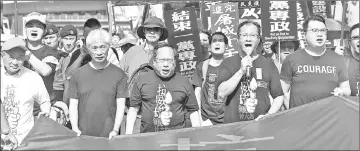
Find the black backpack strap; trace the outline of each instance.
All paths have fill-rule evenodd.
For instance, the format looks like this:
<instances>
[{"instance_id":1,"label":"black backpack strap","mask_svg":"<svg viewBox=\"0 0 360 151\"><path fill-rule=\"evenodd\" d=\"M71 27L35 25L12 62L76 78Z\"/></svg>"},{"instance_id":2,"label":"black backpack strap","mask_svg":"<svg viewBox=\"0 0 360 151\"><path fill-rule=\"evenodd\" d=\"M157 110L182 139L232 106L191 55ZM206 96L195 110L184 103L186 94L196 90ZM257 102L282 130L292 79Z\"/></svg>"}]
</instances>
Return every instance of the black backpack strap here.
<instances>
[{"instance_id":1,"label":"black backpack strap","mask_svg":"<svg viewBox=\"0 0 360 151\"><path fill-rule=\"evenodd\" d=\"M111 48L116 56L118 61L120 61L118 53L115 48L111 47Z\"/></svg>"}]
</instances>

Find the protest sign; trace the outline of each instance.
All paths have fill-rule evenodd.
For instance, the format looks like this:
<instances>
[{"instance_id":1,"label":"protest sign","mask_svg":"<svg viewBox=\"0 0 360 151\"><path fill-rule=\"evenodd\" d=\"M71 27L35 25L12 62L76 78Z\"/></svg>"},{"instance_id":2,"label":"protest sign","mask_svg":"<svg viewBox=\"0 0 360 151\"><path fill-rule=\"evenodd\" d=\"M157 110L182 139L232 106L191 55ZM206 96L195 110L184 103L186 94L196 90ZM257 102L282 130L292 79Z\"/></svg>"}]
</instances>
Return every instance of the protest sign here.
<instances>
[{"instance_id":1,"label":"protest sign","mask_svg":"<svg viewBox=\"0 0 360 151\"><path fill-rule=\"evenodd\" d=\"M175 71L180 73L186 77L191 78L196 68L197 63L202 59L202 55L199 34L195 9L194 7L187 7L187 8L165 11L164 13L165 25L169 32L168 42L175 47L177 51L179 56L177 62L176 60L177 65Z\"/></svg>"},{"instance_id":2,"label":"protest sign","mask_svg":"<svg viewBox=\"0 0 360 151\"><path fill-rule=\"evenodd\" d=\"M230 57L234 55L239 53L237 49L239 46L237 40L237 28L239 23L238 20L239 20L238 5L237 3L221 3L223 4L212 5L210 9L211 24L213 25L211 28L212 33L219 31L223 32L227 37L229 41L228 46L228 47L225 51L224 57Z\"/></svg>"},{"instance_id":3,"label":"protest sign","mask_svg":"<svg viewBox=\"0 0 360 151\"><path fill-rule=\"evenodd\" d=\"M263 28L262 29L262 37L263 41L276 41L280 39L281 40L290 41L297 40L297 31L298 33L297 24L297 16L296 1L270 1L264 0L261 4L262 19L261 23Z\"/></svg>"},{"instance_id":4,"label":"protest sign","mask_svg":"<svg viewBox=\"0 0 360 151\"><path fill-rule=\"evenodd\" d=\"M309 11L311 15L314 14L319 14L325 18L331 18L331 5L330 1L307 1Z\"/></svg>"}]
</instances>

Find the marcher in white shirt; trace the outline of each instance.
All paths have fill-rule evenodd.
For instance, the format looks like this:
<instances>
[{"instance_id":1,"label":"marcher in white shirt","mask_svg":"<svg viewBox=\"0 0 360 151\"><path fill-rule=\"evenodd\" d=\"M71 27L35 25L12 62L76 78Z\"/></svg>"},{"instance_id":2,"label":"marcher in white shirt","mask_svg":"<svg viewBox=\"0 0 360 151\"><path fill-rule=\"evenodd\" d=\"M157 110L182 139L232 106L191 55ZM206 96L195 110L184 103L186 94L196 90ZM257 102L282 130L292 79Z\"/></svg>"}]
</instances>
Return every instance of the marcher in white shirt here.
<instances>
[{"instance_id":1,"label":"marcher in white shirt","mask_svg":"<svg viewBox=\"0 0 360 151\"><path fill-rule=\"evenodd\" d=\"M14 135L20 144L32 128L34 124L33 106L35 101L40 105L41 113L40 111L39 116L43 115L48 116L50 111L50 100L49 95L45 87L43 80L40 75L33 71L24 67L23 66L24 61L30 57L25 55L28 50L25 45L26 44L24 40L18 37L16 37L6 41L2 46L1 52L1 56L3 63L1 67L1 101L5 108L5 112L10 128L10 133Z\"/></svg>"}]
</instances>

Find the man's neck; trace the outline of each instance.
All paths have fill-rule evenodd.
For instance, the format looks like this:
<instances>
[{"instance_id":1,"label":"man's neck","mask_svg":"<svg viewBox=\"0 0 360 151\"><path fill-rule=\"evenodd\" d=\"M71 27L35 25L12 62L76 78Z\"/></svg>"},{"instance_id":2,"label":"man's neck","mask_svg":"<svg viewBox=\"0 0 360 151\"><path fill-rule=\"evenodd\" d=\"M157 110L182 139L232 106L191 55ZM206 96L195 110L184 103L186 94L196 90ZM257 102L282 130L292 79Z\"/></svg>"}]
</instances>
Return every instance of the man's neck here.
<instances>
[{"instance_id":1,"label":"man's neck","mask_svg":"<svg viewBox=\"0 0 360 151\"><path fill-rule=\"evenodd\" d=\"M355 52L355 50L352 50L352 55L358 62L359 60L359 53Z\"/></svg>"},{"instance_id":2,"label":"man's neck","mask_svg":"<svg viewBox=\"0 0 360 151\"><path fill-rule=\"evenodd\" d=\"M30 50L37 50L41 48L42 46L43 48L43 46L40 40L38 41L29 41L28 39L28 45L27 45Z\"/></svg>"},{"instance_id":3,"label":"man's neck","mask_svg":"<svg viewBox=\"0 0 360 151\"><path fill-rule=\"evenodd\" d=\"M210 59L209 64L213 66L219 66L222 62L224 58L223 55L213 54L211 58Z\"/></svg>"},{"instance_id":4,"label":"man's neck","mask_svg":"<svg viewBox=\"0 0 360 151\"><path fill-rule=\"evenodd\" d=\"M310 51L310 55L312 55L319 56L323 54L326 50L324 46L320 47L316 47L308 46L305 48L309 53Z\"/></svg>"},{"instance_id":5,"label":"man's neck","mask_svg":"<svg viewBox=\"0 0 360 151\"><path fill-rule=\"evenodd\" d=\"M97 62L93 60L92 59L91 63L95 69L99 70L102 69L106 68L109 63L108 60L106 60L102 62Z\"/></svg>"},{"instance_id":6,"label":"man's neck","mask_svg":"<svg viewBox=\"0 0 360 151\"><path fill-rule=\"evenodd\" d=\"M147 44L149 48L151 48L152 51L153 49L158 43L158 41L156 42L151 42L147 41L146 44Z\"/></svg>"}]
</instances>

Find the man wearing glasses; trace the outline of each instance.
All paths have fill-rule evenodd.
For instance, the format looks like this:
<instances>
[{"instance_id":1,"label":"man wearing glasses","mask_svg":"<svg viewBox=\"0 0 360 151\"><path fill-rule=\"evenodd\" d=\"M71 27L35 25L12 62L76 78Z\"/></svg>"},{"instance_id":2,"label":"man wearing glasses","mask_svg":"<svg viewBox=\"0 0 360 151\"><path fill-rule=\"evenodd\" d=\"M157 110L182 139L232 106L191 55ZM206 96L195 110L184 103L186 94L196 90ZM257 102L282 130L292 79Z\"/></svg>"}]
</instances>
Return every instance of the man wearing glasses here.
<instances>
[{"instance_id":1,"label":"man wearing glasses","mask_svg":"<svg viewBox=\"0 0 360 151\"><path fill-rule=\"evenodd\" d=\"M226 71L232 76L229 80L222 82L218 88L218 97L227 97L224 121L225 123L258 119L266 115L269 115L277 112L281 107L283 103L283 92L281 88L279 73L274 63L270 60L261 55L257 54L256 49L261 42L261 28L258 23L250 21L244 21L238 25L238 40L240 44L240 49L244 55L232 57L224 60L224 66ZM246 85L248 81L245 79L250 79L257 83L253 84L257 87L255 91L256 95L255 98L248 98L249 90ZM274 99L273 104L270 103L269 92ZM247 70L249 70L250 76L246 77Z\"/></svg>"},{"instance_id":2,"label":"man wearing glasses","mask_svg":"<svg viewBox=\"0 0 360 151\"><path fill-rule=\"evenodd\" d=\"M326 50L325 45L327 37L327 31L324 18L318 15L308 17L303 24L306 36L305 36L308 46L304 49L300 49L286 57L283 63L281 71L281 82L284 93L288 92L291 85L289 104L289 108L293 108L299 106L309 103L331 96L332 94L337 95L350 95L350 89L347 68L345 67L345 63L341 57L334 52Z\"/></svg>"},{"instance_id":3,"label":"man wearing glasses","mask_svg":"<svg viewBox=\"0 0 360 151\"><path fill-rule=\"evenodd\" d=\"M139 76L138 80L136 81L130 94L130 108L128 112L126 126L126 134L132 134L136 118L137 113L141 107L141 124L140 133L166 131L172 129L180 129L186 127L185 118L185 114L186 112L190 114L190 119L193 127L200 126L198 112L199 107L196 98L192 85L188 79L179 73L175 73L177 51L170 44L162 43L154 47L153 61L154 59L153 65L155 70L151 71Z\"/></svg>"}]
</instances>

